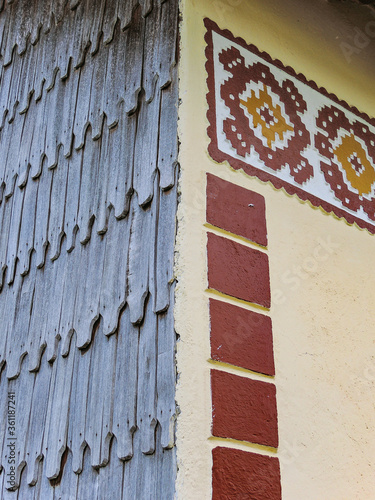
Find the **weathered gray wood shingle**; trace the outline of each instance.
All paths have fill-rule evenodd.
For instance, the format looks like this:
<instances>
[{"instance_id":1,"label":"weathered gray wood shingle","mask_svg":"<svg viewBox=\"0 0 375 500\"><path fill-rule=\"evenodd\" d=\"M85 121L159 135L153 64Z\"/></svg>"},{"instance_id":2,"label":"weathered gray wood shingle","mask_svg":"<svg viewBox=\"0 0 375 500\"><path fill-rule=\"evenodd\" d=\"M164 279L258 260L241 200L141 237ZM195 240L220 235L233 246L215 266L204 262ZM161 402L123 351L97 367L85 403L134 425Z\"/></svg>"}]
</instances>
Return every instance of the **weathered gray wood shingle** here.
<instances>
[{"instance_id":1,"label":"weathered gray wood shingle","mask_svg":"<svg viewBox=\"0 0 375 500\"><path fill-rule=\"evenodd\" d=\"M17 428L16 487L9 489L6 476L9 451L7 447L6 404L0 407L0 497L15 499L166 499L173 498L176 469L174 445L175 399L175 337L173 317L174 289L173 267L178 167L177 117L178 95L177 52L178 0L52 0L46 1L0 0L0 397L4 403L10 390L16 393Z\"/></svg>"}]
</instances>

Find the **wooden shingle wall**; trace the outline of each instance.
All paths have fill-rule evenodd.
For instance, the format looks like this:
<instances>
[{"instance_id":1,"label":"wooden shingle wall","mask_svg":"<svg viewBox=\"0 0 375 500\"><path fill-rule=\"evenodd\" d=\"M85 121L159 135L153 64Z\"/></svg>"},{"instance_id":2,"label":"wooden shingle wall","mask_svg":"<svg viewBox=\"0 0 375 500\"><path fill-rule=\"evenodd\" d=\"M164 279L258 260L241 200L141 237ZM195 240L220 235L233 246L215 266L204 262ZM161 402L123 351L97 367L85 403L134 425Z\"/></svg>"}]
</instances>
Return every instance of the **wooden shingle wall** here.
<instances>
[{"instance_id":1,"label":"wooden shingle wall","mask_svg":"<svg viewBox=\"0 0 375 500\"><path fill-rule=\"evenodd\" d=\"M1 498L173 499L176 468L174 445L175 396L175 355L173 262L177 200L177 117L178 95L177 56L178 0L145 0L0 0L0 401ZM8 482L9 456L6 400L10 391L16 394L16 478L13 486Z\"/></svg>"}]
</instances>

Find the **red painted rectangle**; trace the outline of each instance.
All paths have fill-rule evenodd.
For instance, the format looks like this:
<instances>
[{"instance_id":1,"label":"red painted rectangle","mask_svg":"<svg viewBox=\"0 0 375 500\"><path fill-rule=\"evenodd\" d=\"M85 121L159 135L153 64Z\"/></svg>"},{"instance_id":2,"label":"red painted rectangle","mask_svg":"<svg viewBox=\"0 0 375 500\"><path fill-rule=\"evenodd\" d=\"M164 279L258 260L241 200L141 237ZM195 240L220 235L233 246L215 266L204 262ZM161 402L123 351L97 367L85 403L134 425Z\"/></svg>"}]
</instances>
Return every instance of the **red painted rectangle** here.
<instances>
[{"instance_id":1,"label":"red painted rectangle","mask_svg":"<svg viewBox=\"0 0 375 500\"><path fill-rule=\"evenodd\" d=\"M281 484L279 460L275 457L270 457L229 448L217 447L212 450L213 458L212 481L213 492L212 499L217 500L243 499L256 500L281 500Z\"/></svg>"},{"instance_id":2,"label":"red painted rectangle","mask_svg":"<svg viewBox=\"0 0 375 500\"><path fill-rule=\"evenodd\" d=\"M275 371L273 351L272 324L270 317L257 313L221 301L210 299L211 341L211 355L212 359L234 365L268 375L274 375Z\"/></svg>"},{"instance_id":3,"label":"red painted rectangle","mask_svg":"<svg viewBox=\"0 0 375 500\"><path fill-rule=\"evenodd\" d=\"M208 254L208 283L209 287L228 295L270 308L270 288L268 256L264 253L228 239L209 233L208 238L207 250Z\"/></svg>"},{"instance_id":4,"label":"red painted rectangle","mask_svg":"<svg viewBox=\"0 0 375 500\"><path fill-rule=\"evenodd\" d=\"M265 211L265 202L264 197L259 194L221 179L211 174L207 174L207 188L206 192L207 198L207 222L213 225L230 232L248 239L263 246L267 246L267 235Z\"/></svg>"},{"instance_id":5,"label":"red painted rectangle","mask_svg":"<svg viewBox=\"0 0 375 500\"><path fill-rule=\"evenodd\" d=\"M257 381L218 370L211 370L212 410L213 415L212 434L217 437L229 438L277 448L278 444L277 411L276 400L276 389L274 384L261 381Z\"/></svg>"}]
</instances>

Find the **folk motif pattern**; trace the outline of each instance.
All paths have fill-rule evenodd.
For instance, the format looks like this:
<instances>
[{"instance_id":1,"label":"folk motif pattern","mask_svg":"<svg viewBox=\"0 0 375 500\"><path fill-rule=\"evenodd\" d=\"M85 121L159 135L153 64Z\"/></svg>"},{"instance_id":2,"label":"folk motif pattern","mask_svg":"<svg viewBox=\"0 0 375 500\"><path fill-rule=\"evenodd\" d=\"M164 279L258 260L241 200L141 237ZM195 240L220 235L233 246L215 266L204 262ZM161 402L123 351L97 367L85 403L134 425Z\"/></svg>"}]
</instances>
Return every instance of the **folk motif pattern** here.
<instances>
[{"instance_id":1,"label":"folk motif pattern","mask_svg":"<svg viewBox=\"0 0 375 500\"><path fill-rule=\"evenodd\" d=\"M227 160L234 169L243 169L246 173L263 181L269 181L278 189L282 188L289 194L295 194L303 201L309 200L311 204L370 231L375 234L375 121L323 89L288 67L240 39L235 37L228 31L221 31L214 22L206 19L205 23L208 30L206 35L207 81L209 90L207 97L209 108L207 115L209 120L208 134L210 138L209 153L214 160L220 162Z\"/></svg>"},{"instance_id":2,"label":"folk motif pattern","mask_svg":"<svg viewBox=\"0 0 375 500\"><path fill-rule=\"evenodd\" d=\"M313 174L313 168L301 154L309 142L310 136L298 113L306 112L306 103L291 80L287 79L280 86L268 67L258 62L252 66L246 66L244 59L238 49L233 47L220 53L219 59L225 69L233 76L221 86L221 96L235 118L226 117L223 124L223 130L234 148L240 156L245 156L253 148L263 162L276 171L286 165L290 168L290 173L297 183L301 184L310 178ZM258 86L258 97L257 91L251 88L250 81ZM289 148L293 148L296 152L295 156L290 157Z\"/></svg>"},{"instance_id":3,"label":"folk motif pattern","mask_svg":"<svg viewBox=\"0 0 375 500\"><path fill-rule=\"evenodd\" d=\"M317 126L319 130L315 138L315 145L319 151L330 163L322 162L321 167L325 178L336 196L344 206L352 210L358 211L361 207L371 220L375 222L375 201L373 192L375 180L375 136L370 131L368 126L358 121L351 123L344 113L335 106L327 106L322 109L317 120Z\"/></svg>"}]
</instances>

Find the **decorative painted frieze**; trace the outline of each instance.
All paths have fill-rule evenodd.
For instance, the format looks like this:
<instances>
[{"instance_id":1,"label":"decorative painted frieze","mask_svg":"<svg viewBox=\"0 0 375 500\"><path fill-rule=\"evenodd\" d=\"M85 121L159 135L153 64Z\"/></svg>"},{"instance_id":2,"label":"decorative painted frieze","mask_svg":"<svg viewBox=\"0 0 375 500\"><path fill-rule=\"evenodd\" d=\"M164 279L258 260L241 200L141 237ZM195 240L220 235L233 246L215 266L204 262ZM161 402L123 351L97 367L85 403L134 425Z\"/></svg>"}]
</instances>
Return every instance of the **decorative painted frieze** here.
<instances>
[{"instance_id":1,"label":"decorative painted frieze","mask_svg":"<svg viewBox=\"0 0 375 500\"><path fill-rule=\"evenodd\" d=\"M234 37L229 31L219 29L215 23L206 19L206 62L208 90L209 153L216 162L228 161L231 166L263 181L270 181L273 186L325 210L374 233L375 229L375 120L370 118L294 71L242 39Z\"/></svg>"}]
</instances>

